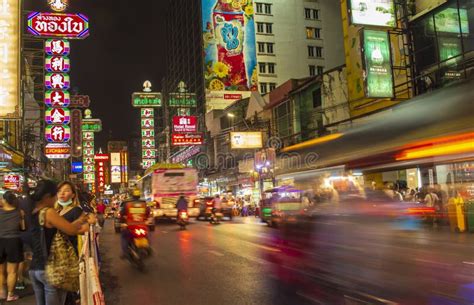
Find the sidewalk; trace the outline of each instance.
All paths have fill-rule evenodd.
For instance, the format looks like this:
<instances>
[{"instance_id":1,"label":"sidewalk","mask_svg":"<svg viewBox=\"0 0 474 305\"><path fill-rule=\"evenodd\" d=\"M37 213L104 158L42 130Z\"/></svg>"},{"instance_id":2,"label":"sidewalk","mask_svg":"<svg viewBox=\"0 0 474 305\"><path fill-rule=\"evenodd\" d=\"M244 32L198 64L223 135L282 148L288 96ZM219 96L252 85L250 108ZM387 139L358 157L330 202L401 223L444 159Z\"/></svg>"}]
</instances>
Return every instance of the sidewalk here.
<instances>
[{"instance_id":1,"label":"sidewalk","mask_svg":"<svg viewBox=\"0 0 474 305\"><path fill-rule=\"evenodd\" d=\"M14 302L8 302L10 303L0 301L0 304L10 304L15 305L13 304L24 305L34 305L36 304L34 296L34 293L32 288L31 285L27 285L27 287L25 290L21 291L16 291L16 292L20 297L20 299L18 301Z\"/></svg>"}]
</instances>

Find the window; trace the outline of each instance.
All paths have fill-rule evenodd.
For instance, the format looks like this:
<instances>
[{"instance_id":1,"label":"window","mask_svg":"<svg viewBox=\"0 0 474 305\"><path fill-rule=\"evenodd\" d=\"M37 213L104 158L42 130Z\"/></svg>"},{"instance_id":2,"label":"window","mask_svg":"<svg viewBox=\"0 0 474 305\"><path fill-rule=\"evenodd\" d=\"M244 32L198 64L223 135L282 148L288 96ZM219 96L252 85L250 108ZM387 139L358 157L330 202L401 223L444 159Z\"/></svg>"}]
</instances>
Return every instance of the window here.
<instances>
[{"instance_id":1,"label":"window","mask_svg":"<svg viewBox=\"0 0 474 305\"><path fill-rule=\"evenodd\" d=\"M306 27L306 34L308 39L313 39L320 38L321 33L321 29L320 28Z\"/></svg>"},{"instance_id":2,"label":"window","mask_svg":"<svg viewBox=\"0 0 474 305\"><path fill-rule=\"evenodd\" d=\"M270 4L265 4L265 14L269 14L269 16L272 12L272 5Z\"/></svg>"},{"instance_id":3,"label":"window","mask_svg":"<svg viewBox=\"0 0 474 305\"><path fill-rule=\"evenodd\" d=\"M263 4L261 3L256 3L256 12L262 14L263 12Z\"/></svg>"},{"instance_id":4,"label":"window","mask_svg":"<svg viewBox=\"0 0 474 305\"><path fill-rule=\"evenodd\" d=\"M313 19L318 20L319 20L319 10L315 9L312 10L313 18Z\"/></svg>"},{"instance_id":5,"label":"window","mask_svg":"<svg viewBox=\"0 0 474 305\"><path fill-rule=\"evenodd\" d=\"M264 63L259 63L259 72L263 74L266 73L266 64Z\"/></svg>"},{"instance_id":6,"label":"window","mask_svg":"<svg viewBox=\"0 0 474 305\"><path fill-rule=\"evenodd\" d=\"M316 47L316 57L321 58L322 56L323 48L321 47Z\"/></svg>"},{"instance_id":7,"label":"window","mask_svg":"<svg viewBox=\"0 0 474 305\"><path fill-rule=\"evenodd\" d=\"M269 91L272 91L276 89L276 83L269 83Z\"/></svg>"},{"instance_id":8,"label":"window","mask_svg":"<svg viewBox=\"0 0 474 305\"><path fill-rule=\"evenodd\" d=\"M317 66L317 73L318 75L322 75L324 71L324 67L322 66Z\"/></svg>"},{"instance_id":9,"label":"window","mask_svg":"<svg viewBox=\"0 0 474 305\"><path fill-rule=\"evenodd\" d=\"M317 108L322 106L322 101L321 90L320 88L312 92L313 98L313 108Z\"/></svg>"},{"instance_id":10,"label":"window","mask_svg":"<svg viewBox=\"0 0 474 305\"><path fill-rule=\"evenodd\" d=\"M274 43L267 43L267 53L270 54L274 54Z\"/></svg>"},{"instance_id":11,"label":"window","mask_svg":"<svg viewBox=\"0 0 474 305\"><path fill-rule=\"evenodd\" d=\"M273 63L268 63L268 73L271 74L275 74L275 64Z\"/></svg>"},{"instance_id":12,"label":"window","mask_svg":"<svg viewBox=\"0 0 474 305\"><path fill-rule=\"evenodd\" d=\"M267 93L267 83L260 83L260 93L263 94Z\"/></svg>"},{"instance_id":13,"label":"window","mask_svg":"<svg viewBox=\"0 0 474 305\"><path fill-rule=\"evenodd\" d=\"M261 53L265 53L265 43L261 42L258 42L258 52Z\"/></svg>"},{"instance_id":14,"label":"window","mask_svg":"<svg viewBox=\"0 0 474 305\"><path fill-rule=\"evenodd\" d=\"M311 57L315 57L315 47L311 46L308 46L308 56Z\"/></svg>"},{"instance_id":15,"label":"window","mask_svg":"<svg viewBox=\"0 0 474 305\"><path fill-rule=\"evenodd\" d=\"M309 75L311 76L315 76L316 74L316 66L314 65L309 65Z\"/></svg>"},{"instance_id":16,"label":"window","mask_svg":"<svg viewBox=\"0 0 474 305\"><path fill-rule=\"evenodd\" d=\"M306 19L319 20L319 11L320 10L316 9L305 8L305 17Z\"/></svg>"},{"instance_id":17,"label":"window","mask_svg":"<svg viewBox=\"0 0 474 305\"><path fill-rule=\"evenodd\" d=\"M273 32L273 25L274 24L270 23L257 22L257 33L261 33L272 34Z\"/></svg>"},{"instance_id":18,"label":"window","mask_svg":"<svg viewBox=\"0 0 474 305\"><path fill-rule=\"evenodd\" d=\"M266 23L266 33L269 34L273 33L272 28L272 23Z\"/></svg>"}]
</instances>

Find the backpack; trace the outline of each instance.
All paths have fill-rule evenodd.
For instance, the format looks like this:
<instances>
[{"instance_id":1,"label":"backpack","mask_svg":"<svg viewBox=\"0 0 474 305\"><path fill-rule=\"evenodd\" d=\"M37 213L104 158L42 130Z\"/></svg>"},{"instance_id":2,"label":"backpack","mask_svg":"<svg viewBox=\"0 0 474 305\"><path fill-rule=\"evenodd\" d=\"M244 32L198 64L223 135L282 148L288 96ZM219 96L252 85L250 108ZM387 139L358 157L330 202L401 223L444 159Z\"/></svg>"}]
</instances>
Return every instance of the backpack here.
<instances>
[{"instance_id":1,"label":"backpack","mask_svg":"<svg viewBox=\"0 0 474 305\"><path fill-rule=\"evenodd\" d=\"M45 276L48 283L54 287L71 292L75 292L79 290L79 259L71 243L65 234L57 230L53 238L50 249L49 256L47 255L46 242L44 232L44 227L47 208L40 210L39 219L42 232L42 241L44 257L47 258L45 266Z\"/></svg>"}]
</instances>

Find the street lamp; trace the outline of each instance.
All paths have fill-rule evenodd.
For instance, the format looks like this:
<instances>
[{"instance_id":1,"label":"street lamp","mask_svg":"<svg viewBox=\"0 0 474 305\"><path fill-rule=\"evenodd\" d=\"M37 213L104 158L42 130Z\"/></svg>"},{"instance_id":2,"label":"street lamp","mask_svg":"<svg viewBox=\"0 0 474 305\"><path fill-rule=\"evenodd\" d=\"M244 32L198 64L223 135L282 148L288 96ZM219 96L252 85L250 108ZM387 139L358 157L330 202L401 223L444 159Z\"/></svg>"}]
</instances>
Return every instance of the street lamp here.
<instances>
[{"instance_id":1,"label":"street lamp","mask_svg":"<svg viewBox=\"0 0 474 305\"><path fill-rule=\"evenodd\" d=\"M235 114L231 113L227 113L227 116L230 118L235 118ZM243 121L247 129L250 130L250 128L248 124L245 119L244 117Z\"/></svg>"}]
</instances>

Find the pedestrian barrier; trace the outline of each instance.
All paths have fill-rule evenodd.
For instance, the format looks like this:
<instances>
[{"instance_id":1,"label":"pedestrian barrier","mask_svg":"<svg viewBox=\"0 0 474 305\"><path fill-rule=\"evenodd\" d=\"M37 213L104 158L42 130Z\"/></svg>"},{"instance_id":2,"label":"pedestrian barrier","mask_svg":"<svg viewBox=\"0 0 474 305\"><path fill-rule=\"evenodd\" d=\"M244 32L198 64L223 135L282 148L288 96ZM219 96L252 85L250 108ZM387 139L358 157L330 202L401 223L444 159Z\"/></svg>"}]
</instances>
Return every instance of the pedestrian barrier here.
<instances>
[{"instance_id":1,"label":"pedestrian barrier","mask_svg":"<svg viewBox=\"0 0 474 305\"><path fill-rule=\"evenodd\" d=\"M98 237L95 226L91 226L89 232L82 237L82 246L80 258L80 285L81 305L105 305L104 297L99 278L99 266Z\"/></svg>"}]
</instances>

